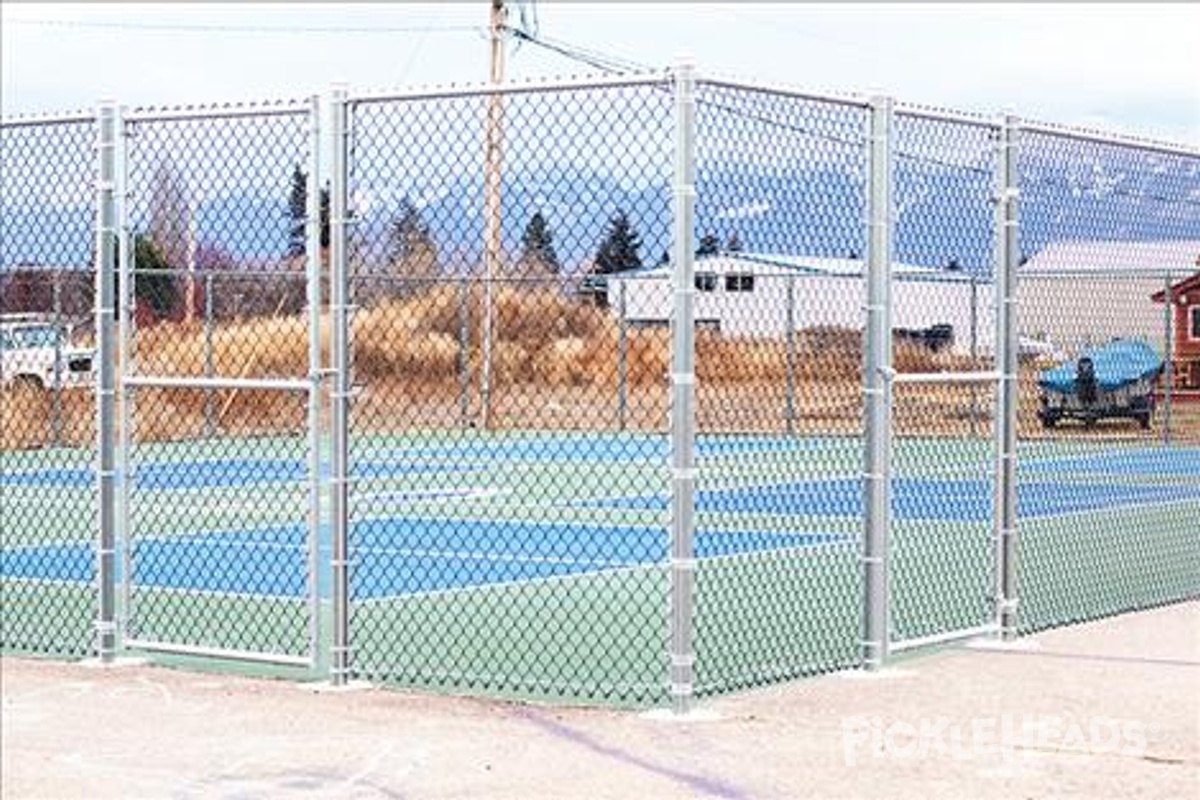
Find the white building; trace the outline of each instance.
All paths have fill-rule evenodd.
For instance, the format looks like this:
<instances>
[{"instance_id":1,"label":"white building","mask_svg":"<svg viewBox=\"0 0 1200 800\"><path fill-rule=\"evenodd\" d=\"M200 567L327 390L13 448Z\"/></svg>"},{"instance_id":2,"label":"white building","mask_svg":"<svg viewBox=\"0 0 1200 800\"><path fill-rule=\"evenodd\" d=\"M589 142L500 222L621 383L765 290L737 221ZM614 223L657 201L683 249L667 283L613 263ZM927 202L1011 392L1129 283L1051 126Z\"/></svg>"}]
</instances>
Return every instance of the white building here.
<instances>
[{"instance_id":1,"label":"white building","mask_svg":"<svg viewBox=\"0 0 1200 800\"><path fill-rule=\"evenodd\" d=\"M1032 256L1020 269L1019 311L1022 331L1029 335L1044 335L1073 352L1120 337L1144 339L1164 352L1169 317L1161 303L1153 302L1152 296L1194 272L1200 264L1200 240L1170 241L1070 241L1055 243Z\"/></svg>"},{"instance_id":2,"label":"white building","mask_svg":"<svg viewBox=\"0 0 1200 800\"><path fill-rule=\"evenodd\" d=\"M865 284L862 260L800 257L737 253L696 258L695 267L695 316L698 325L712 327L729 336L780 337L787 331L827 325L861 330L865 323ZM995 337L991 283L963 273L899 264L893 266L893 326L897 329L922 330L949 325L954 351L962 353L991 351ZM671 314L671 266L660 266L606 276L608 307L631 324L668 324Z\"/></svg>"}]
</instances>

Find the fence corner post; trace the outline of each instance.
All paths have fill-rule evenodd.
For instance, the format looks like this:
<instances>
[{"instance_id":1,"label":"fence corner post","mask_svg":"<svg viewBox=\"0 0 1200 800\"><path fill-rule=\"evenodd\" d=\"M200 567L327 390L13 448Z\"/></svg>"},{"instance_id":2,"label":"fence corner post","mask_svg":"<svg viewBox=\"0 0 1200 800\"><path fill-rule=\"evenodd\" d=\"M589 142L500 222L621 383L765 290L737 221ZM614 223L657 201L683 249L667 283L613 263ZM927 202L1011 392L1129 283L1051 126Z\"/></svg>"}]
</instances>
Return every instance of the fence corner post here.
<instances>
[{"instance_id":1,"label":"fence corner post","mask_svg":"<svg viewBox=\"0 0 1200 800\"><path fill-rule=\"evenodd\" d=\"M694 65L681 58L674 69L673 84L675 139L674 146L672 268L673 295L671 325L670 420L671 431L670 612L669 692L673 713L680 715L688 713L693 703L695 675L694 635L694 588L696 565L694 550L695 437L694 393L695 389L694 270L695 142L696 138Z\"/></svg>"},{"instance_id":2,"label":"fence corner post","mask_svg":"<svg viewBox=\"0 0 1200 800\"><path fill-rule=\"evenodd\" d=\"M864 612L862 653L863 665L869 672L881 669L888 655L889 631L889 567L891 408L891 392L888 377L892 363L891 326L892 225L894 216L892 204L892 134L894 103L891 97L877 96L870 99L868 150L866 310L863 385L865 421L864 442L864 525L863 542Z\"/></svg>"},{"instance_id":3,"label":"fence corner post","mask_svg":"<svg viewBox=\"0 0 1200 800\"><path fill-rule=\"evenodd\" d=\"M330 681L335 686L346 686L350 672L348 519L349 515L349 402L351 391L349 346L348 261L347 257L349 144L348 93L344 85L335 85L330 94L332 148L330 206L330 262L331 364L333 379L330 395L332 432L330 492L332 596L332 630Z\"/></svg>"},{"instance_id":4,"label":"fence corner post","mask_svg":"<svg viewBox=\"0 0 1200 800\"><path fill-rule=\"evenodd\" d=\"M95 628L97 656L102 665L115 662L117 642L116 605L116 550L115 389L116 345L114 334L116 310L115 260L118 237L117 193L118 109L115 102L106 99L99 104L97 112L97 158L96 293L95 320L97 349L95 383L96 405L96 474L98 525L96 546L98 602Z\"/></svg>"},{"instance_id":5,"label":"fence corner post","mask_svg":"<svg viewBox=\"0 0 1200 800\"><path fill-rule=\"evenodd\" d=\"M997 311L997 367L1001 374L996 427L996 465L997 487L994 507L995 569L997 577L996 621L1002 641L1010 641L1017 636L1017 597L1018 547L1017 514L1018 362L1019 331L1017 313L1019 244L1017 155L1019 124L1015 116L1005 115L1000 129L997 153L996 266L995 278Z\"/></svg>"}]
</instances>

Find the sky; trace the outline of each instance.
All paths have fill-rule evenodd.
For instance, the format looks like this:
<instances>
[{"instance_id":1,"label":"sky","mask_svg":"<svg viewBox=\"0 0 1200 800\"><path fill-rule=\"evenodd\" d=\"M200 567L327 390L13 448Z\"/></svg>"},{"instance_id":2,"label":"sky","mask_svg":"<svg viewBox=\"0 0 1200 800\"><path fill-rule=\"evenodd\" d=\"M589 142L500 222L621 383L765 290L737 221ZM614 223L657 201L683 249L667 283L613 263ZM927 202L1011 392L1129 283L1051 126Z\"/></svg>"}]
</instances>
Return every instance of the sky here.
<instances>
[{"instance_id":1,"label":"sky","mask_svg":"<svg viewBox=\"0 0 1200 800\"><path fill-rule=\"evenodd\" d=\"M661 70L686 57L704 74L813 89L891 94L901 101L987 113L1014 112L1026 118L1200 145L1200 59L1197 55L1200 4L1042 3L823 4L807 3L578 3L510 3L509 23L518 26L522 9L539 37L604 55L622 63ZM352 91L430 85L483 83L488 75L487 0L434 3L207 3L51 4L6 0L0 7L0 109L5 117L82 109L108 97L132 107L300 98L345 81ZM598 74L599 70L528 43L507 48L507 76L514 79Z\"/></svg>"}]
</instances>

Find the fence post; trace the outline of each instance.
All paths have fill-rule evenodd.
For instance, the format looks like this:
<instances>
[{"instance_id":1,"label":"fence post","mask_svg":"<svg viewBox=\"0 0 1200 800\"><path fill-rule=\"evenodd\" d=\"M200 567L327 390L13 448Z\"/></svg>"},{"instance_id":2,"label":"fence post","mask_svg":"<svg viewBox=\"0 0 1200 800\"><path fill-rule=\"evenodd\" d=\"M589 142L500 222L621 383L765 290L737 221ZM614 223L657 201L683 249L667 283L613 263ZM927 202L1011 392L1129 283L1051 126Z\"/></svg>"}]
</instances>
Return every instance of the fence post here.
<instances>
[{"instance_id":1,"label":"fence post","mask_svg":"<svg viewBox=\"0 0 1200 800\"><path fill-rule=\"evenodd\" d=\"M1173 361L1174 339L1172 316L1175 302L1172 289L1173 283L1173 276L1168 272L1164 278L1165 283L1164 292L1164 355L1165 367L1163 375L1164 385L1163 430L1163 441L1165 445L1171 444L1172 404L1172 397L1174 377L1174 366Z\"/></svg>"},{"instance_id":2,"label":"fence post","mask_svg":"<svg viewBox=\"0 0 1200 800\"><path fill-rule=\"evenodd\" d=\"M788 275L786 287L786 304L785 401L785 418L786 432L790 435L794 433L795 427L795 281L795 275Z\"/></svg>"},{"instance_id":3,"label":"fence post","mask_svg":"<svg viewBox=\"0 0 1200 800\"><path fill-rule=\"evenodd\" d=\"M866 669L873 671L882 667L888 654L889 632L889 560L891 412L890 384L887 376L892 364L891 321L892 227L892 143L893 99L876 95L870 102L867 220L868 236L867 313L864 349L865 446L864 451L864 586L865 590L863 660Z\"/></svg>"},{"instance_id":4,"label":"fence post","mask_svg":"<svg viewBox=\"0 0 1200 800\"><path fill-rule=\"evenodd\" d=\"M320 327L321 321L321 238L320 163L321 136L320 123L321 99L315 95L310 98L309 113L308 171L306 201L306 288L308 312L308 373L309 385L307 414L309 490L308 580L309 602L309 651L315 661L318 652L320 636L319 541L321 518L321 434L320 423L322 376ZM206 279L206 340L211 337L211 274ZM206 354L211 357L211 346L206 346ZM209 406L206 397L206 417Z\"/></svg>"},{"instance_id":5,"label":"fence post","mask_svg":"<svg viewBox=\"0 0 1200 800\"><path fill-rule=\"evenodd\" d=\"M695 192L694 178L695 120L694 69L690 63L681 61L676 67L674 77L674 105L675 143L673 189L673 309L671 325L671 461L670 660L669 689L673 711L677 714L687 713L691 707L694 687L693 594L696 565L694 555L695 429L694 408L694 291L693 239Z\"/></svg>"},{"instance_id":6,"label":"fence post","mask_svg":"<svg viewBox=\"0 0 1200 800\"><path fill-rule=\"evenodd\" d=\"M1018 122L1014 116L1004 116L997 155L998 177L995 283L996 290L997 368L1001 375L995 428L997 489L994 507L994 533L996 544L997 604L997 620L1002 640L1007 641L1014 639L1017 631L1017 486L1018 356L1019 335L1017 315L1018 291L1018 172L1017 168Z\"/></svg>"},{"instance_id":7,"label":"fence post","mask_svg":"<svg viewBox=\"0 0 1200 800\"><path fill-rule=\"evenodd\" d=\"M350 670L349 637L348 522L348 485L349 477L348 406L351 392L349 351L347 235L348 217L348 168L349 138L347 89L338 85L331 92L331 119L333 146L331 170L330 213L330 301L332 322L331 341L331 365L333 372L333 383L330 395L332 424L330 498L332 540L331 549L333 635L331 649L330 681L335 686L347 685Z\"/></svg>"},{"instance_id":8,"label":"fence post","mask_svg":"<svg viewBox=\"0 0 1200 800\"><path fill-rule=\"evenodd\" d=\"M214 376L213 330L214 322L213 274L207 273L204 279L204 367L205 377L210 378ZM204 406L205 434L206 438L211 438L215 433L216 424L214 399L211 388L204 388Z\"/></svg>"},{"instance_id":9,"label":"fence post","mask_svg":"<svg viewBox=\"0 0 1200 800\"><path fill-rule=\"evenodd\" d=\"M627 327L626 314L627 310L626 287L626 280L622 278L619 282L619 303L617 353L618 385L618 430L625 431L627 424L627 382L628 376L627 353Z\"/></svg>"},{"instance_id":10,"label":"fence post","mask_svg":"<svg viewBox=\"0 0 1200 800\"><path fill-rule=\"evenodd\" d=\"M129 133L122 108L118 113L117 128L118 132L117 207L119 225L116 266L117 272L117 356L119 367L120 416L118 453L120 478L119 483L117 533L121 546L122 570L121 593L121 624L126 635L132 612L132 561L131 488L132 484L131 459L135 397L131 388L126 386L124 378L133 373L136 301L134 267L135 256L129 205L131 194L129 179Z\"/></svg>"},{"instance_id":11,"label":"fence post","mask_svg":"<svg viewBox=\"0 0 1200 800\"><path fill-rule=\"evenodd\" d=\"M97 350L96 369L96 404L98 533L97 550L98 613L96 621L97 649L100 662L106 664L114 662L116 650L115 529L115 392L114 369L116 363L114 333L115 311L115 291L114 260L119 233L116 192L117 182L118 116L115 102L103 101L98 109L97 154L98 161L96 251L99 262L96 266L96 298L95 321Z\"/></svg>"}]
</instances>

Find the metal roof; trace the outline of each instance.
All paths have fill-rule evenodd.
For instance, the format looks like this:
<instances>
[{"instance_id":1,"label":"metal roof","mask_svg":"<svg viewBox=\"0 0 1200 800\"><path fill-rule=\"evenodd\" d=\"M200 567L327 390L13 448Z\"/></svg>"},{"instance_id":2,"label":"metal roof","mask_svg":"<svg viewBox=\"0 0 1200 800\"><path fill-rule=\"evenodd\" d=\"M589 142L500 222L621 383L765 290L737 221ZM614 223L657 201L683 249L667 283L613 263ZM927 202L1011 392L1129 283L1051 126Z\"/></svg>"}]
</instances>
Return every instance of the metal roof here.
<instances>
[{"instance_id":1,"label":"metal roof","mask_svg":"<svg viewBox=\"0 0 1200 800\"><path fill-rule=\"evenodd\" d=\"M1162 274L1170 272L1189 274L1200 265L1200 240L1120 241L1091 240L1087 241L1065 241L1052 244L1032 256L1020 269L1024 272L1042 271L1046 272L1113 271Z\"/></svg>"}]
</instances>

